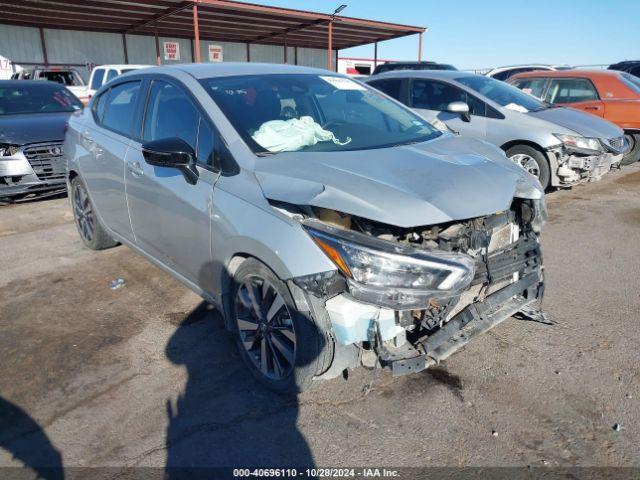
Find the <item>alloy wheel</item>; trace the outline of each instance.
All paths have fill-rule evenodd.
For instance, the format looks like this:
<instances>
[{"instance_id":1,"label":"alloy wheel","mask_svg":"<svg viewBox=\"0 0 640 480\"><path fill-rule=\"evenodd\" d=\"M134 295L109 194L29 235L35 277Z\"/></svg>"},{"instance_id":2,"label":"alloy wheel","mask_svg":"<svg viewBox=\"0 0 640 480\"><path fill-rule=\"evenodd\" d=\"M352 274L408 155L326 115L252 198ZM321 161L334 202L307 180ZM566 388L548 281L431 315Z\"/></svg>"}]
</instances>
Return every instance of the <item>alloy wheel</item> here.
<instances>
[{"instance_id":1,"label":"alloy wheel","mask_svg":"<svg viewBox=\"0 0 640 480\"><path fill-rule=\"evenodd\" d=\"M93 240L95 232L95 220L92 206L85 188L81 185L76 185L73 191L73 202L75 219L79 232L83 239L89 242Z\"/></svg>"},{"instance_id":2,"label":"alloy wheel","mask_svg":"<svg viewBox=\"0 0 640 480\"><path fill-rule=\"evenodd\" d=\"M254 275L246 278L240 285L236 293L235 304L236 321L241 342L254 366L266 377L275 380L285 379L292 371L295 363L296 345L296 336L292 317L283 297L270 282L259 276Z\"/></svg>"},{"instance_id":3,"label":"alloy wheel","mask_svg":"<svg viewBox=\"0 0 640 480\"><path fill-rule=\"evenodd\" d=\"M519 165L526 171L534 176L539 179L540 177L540 168L538 164L534 158L528 155L524 154L516 154L510 157L512 161Z\"/></svg>"}]
</instances>

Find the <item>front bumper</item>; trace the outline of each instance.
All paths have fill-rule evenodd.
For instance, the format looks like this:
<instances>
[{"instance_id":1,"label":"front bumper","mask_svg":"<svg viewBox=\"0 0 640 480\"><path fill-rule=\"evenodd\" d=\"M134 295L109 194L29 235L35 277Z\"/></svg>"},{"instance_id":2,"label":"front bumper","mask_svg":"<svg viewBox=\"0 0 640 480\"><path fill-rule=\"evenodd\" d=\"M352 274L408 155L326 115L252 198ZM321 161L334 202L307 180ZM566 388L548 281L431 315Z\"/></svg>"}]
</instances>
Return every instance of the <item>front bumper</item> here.
<instances>
[{"instance_id":1,"label":"front bumper","mask_svg":"<svg viewBox=\"0 0 640 480\"><path fill-rule=\"evenodd\" d=\"M549 150L547 153L553 158L552 164L558 165L555 174L556 180L551 182L554 186L569 187L582 183L590 182L599 180L615 166L619 164L623 157L623 153L614 153L610 152L594 155L588 155L574 152L570 152L563 148Z\"/></svg>"},{"instance_id":2,"label":"front bumper","mask_svg":"<svg viewBox=\"0 0 640 480\"><path fill-rule=\"evenodd\" d=\"M63 155L61 143L40 143L22 146L13 155L0 157L0 197L10 197L27 194L38 193L54 190L63 190L67 187L65 182L66 172L66 162Z\"/></svg>"}]
</instances>

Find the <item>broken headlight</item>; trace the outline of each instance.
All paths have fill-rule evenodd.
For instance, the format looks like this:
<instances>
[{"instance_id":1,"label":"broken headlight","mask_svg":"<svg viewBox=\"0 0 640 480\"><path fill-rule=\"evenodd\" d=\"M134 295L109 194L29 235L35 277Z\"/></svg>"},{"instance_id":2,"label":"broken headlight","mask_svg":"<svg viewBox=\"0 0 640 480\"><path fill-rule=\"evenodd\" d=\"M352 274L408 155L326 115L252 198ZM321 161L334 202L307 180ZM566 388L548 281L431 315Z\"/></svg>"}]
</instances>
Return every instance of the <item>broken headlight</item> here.
<instances>
[{"instance_id":1,"label":"broken headlight","mask_svg":"<svg viewBox=\"0 0 640 480\"><path fill-rule=\"evenodd\" d=\"M467 255L447 252L422 250L369 236L355 232L331 227L318 222L306 222L305 227L315 242L333 262L347 279L349 290L353 297L362 301L395 309L425 308L430 298L444 298L454 296L466 288L474 277L474 260Z\"/></svg>"},{"instance_id":2,"label":"broken headlight","mask_svg":"<svg viewBox=\"0 0 640 480\"><path fill-rule=\"evenodd\" d=\"M599 152L603 152L605 151L601 142L598 138L593 138L585 137L577 135L561 134L554 134L564 145L566 147L570 149L585 150Z\"/></svg>"}]
</instances>

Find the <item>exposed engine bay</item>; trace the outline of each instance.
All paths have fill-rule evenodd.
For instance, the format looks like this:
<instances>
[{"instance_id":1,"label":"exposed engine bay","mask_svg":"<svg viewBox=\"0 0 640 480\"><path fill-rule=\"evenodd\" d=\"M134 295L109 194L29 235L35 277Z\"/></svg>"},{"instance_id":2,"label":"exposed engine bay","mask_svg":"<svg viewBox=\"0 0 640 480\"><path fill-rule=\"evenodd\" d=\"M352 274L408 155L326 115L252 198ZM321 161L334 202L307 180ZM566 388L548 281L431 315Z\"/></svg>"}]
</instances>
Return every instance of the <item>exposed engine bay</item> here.
<instances>
[{"instance_id":1,"label":"exposed engine bay","mask_svg":"<svg viewBox=\"0 0 640 480\"><path fill-rule=\"evenodd\" d=\"M529 305L541 299L543 294L542 258L538 233L546 214L535 201L515 198L509 210L482 217L417 228L401 228L323 208L294 206L283 204L273 206L295 217L311 228L330 228L329 233L345 235L348 240L362 244L372 239L372 248L389 248L390 256L395 252L418 258L420 253L444 255L442 262L450 260L446 255L464 257L471 272L468 277L459 276L460 288L440 292L426 286L424 294L406 293L411 289L392 288L373 288L363 283L376 283L374 274L358 276L358 268L340 265L339 253L333 255L321 232L317 244L337 263L339 274L294 279L297 285L324 302L338 344L356 346L365 365L379 364L392 370L394 374L414 373L440 361L466 344L472 337L489 329L519 312L539 320L544 314ZM396 270L388 270L385 277L393 276ZM357 258L367 258L358 252ZM450 281L446 278L441 285Z\"/></svg>"}]
</instances>

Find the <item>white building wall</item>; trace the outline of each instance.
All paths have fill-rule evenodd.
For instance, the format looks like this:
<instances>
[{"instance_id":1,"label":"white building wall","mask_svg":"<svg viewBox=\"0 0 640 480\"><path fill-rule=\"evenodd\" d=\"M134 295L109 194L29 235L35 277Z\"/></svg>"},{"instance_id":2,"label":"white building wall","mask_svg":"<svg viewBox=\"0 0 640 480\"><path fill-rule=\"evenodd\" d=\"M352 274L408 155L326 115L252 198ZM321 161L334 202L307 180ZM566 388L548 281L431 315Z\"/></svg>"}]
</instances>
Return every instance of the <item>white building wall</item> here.
<instances>
[{"instance_id":1,"label":"white building wall","mask_svg":"<svg viewBox=\"0 0 640 480\"><path fill-rule=\"evenodd\" d=\"M9 59L27 62L42 63L44 60L38 28L24 27L4 24L0 26L0 55Z\"/></svg>"},{"instance_id":2,"label":"white building wall","mask_svg":"<svg viewBox=\"0 0 640 480\"><path fill-rule=\"evenodd\" d=\"M49 63L54 64L73 64L84 65L88 63L96 64L125 63L122 34L53 29L44 29L44 34ZM44 62L38 28L0 25L0 56L13 61L40 63ZM150 35L140 35L126 34L128 63L156 65L156 50L154 37ZM159 37L162 64L193 62L191 40L165 37ZM203 62L208 62L208 45L213 44L223 46L223 61L247 62L246 44L242 43L201 40L201 58ZM250 44L250 62L277 63L284 63L284 47L275 45ZM297 65L326 68L327 57L326 49L297 48ZM163 41L176 41L180 46L180 61L165 61L163 53ZM289 64L294 64L296 57L294 47L288 47L287 58ZM81 65L78 69L86 79L88 72ZM337 51L335 57L337 63Z\"/></svg>"},{"instance_id":3,"label":"white building wall","mask_svg":"<svg viewBox=\"0 0 640 480\"><path fill-rule=\"evenodd\" d=\"M119 63L124 63L124 54L121 35L112 33L51 29L44 29L45 42L49 63L72 63L81 64L92 63L96 64Z\"/></svg>"},{"instance_id":4,"label":"white building wall","mask_svg":"<svg viewBox=\"0 0 640 480\"><path fill-rule=\"evenodd\" d=\"M134 35L126 34L127 48L127 54L129 63L133 64L156 65L156 55L155 38L151 36Z\"/></svg>"}]
</instances>

